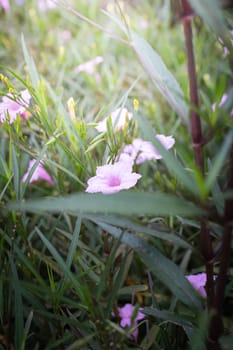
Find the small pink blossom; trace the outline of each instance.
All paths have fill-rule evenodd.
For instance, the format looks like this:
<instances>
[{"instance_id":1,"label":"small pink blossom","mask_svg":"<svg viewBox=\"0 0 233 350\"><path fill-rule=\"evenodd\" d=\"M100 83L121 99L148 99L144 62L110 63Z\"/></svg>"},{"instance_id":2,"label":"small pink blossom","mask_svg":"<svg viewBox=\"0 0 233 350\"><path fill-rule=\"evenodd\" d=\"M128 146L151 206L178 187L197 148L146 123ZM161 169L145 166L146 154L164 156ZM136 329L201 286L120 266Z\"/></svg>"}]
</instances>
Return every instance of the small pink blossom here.
<instances>
[{"instance_id":1,"label":"small pink blossom","mask_svg":"<svg viewBox=\"0 0 233 350\"><path fill-rule=\"evenodd\" d=\"M186 277L193 287L195 289L196 289L203 298L206 298L206 292L205 287L207 279L206 277L206 273L199 273L201 274L191 275L186 276Z\"/></svg>"},{"instance_id":2,"label":"small pink blossom","mask_svg":"<svg viewBox=\"0 0 233 350\"><path fill-rule=\"evenodd\" d=\"M10 5L9 0L0 0L0 5L3 9L5 12L9 12L10 10Z\"/></svg>"},{"instance_id":3,"label":"small pink blossom","mask_svg":"<svg viewBox=\"0 0 233 350\"><path fill-rule=\"evenodd\" d=\"M228 48L225 46L224 47L224 43L222 39L222 38L219 37L219 41L223 46L224 51L224 55L226 56L230 53ZM229 37L232 47L233 45L233 30L230 30L229 33Z\"/></svg>"},{"instance_id":4,"label":"small pink blossom","mask_svg":"<svg viewBox=\"0 0 233 350\"><path fill-rule=\"evenodd\" d=\"M97 65L103 62L104 60L105 59L101 56L97 56L97 57L84 63L79 65L75 68L75 72L78 73L84 71L89 74L91 75L95 73L95 69L96 65Z\"/></svg>"},{"instance_id":5,"label":"small pink blossom","mask_svg":"<svg viewBox=\"0 0 233 350\"><path fill-rule=\"evenodd\" d=\"M39 11L44 12L48 10L56 8L57 5L51 0L39 0L37 3Z\"/></svg>"},{"instance_id":6,"label":"small pink blossom","mask_svg":"<svg viewBox=\"0 0 233 350\"><path fill-rule=\"evenodd\" d=\"M152 143L148 141L144 141L139 138L137 138L133 140L132 144L128 145L125 146L120 156L120 160L123 160L125 157L125 155L128 155L132 160L136 162L136 164L142 164L143 162L162 158L161 154L159 153ZM158 135L154 136L158 139L165 149L169 149L172 148L175 143L174 137L170 136L166 136L158 134Z\"/></svg>"},{"instance_id":7,"label":"small pink blossom","mask_svg":"<svg viewBox=\"0 0 233 350\"><path fill-rule=\"evenodd\" d=\"M29 106L30 102L31 96L28 90L26 89L21 92L19 98L18 96L16 100L16 97L11 94L7 95L2 98L2 102L0 104L0 122L5 122L5 119L6 120L8 113L10 118L9 122L12 123L14 122L18 114L21 118L25 118L26 114L26 108Z\"/></svg>"},{"instance_id":8,"label":"small pink blossom","mask_svg":"<svg viewBox=\"0 0 233 350\"><path fill-rule=\"evenodd\" d=\"M224 93L219 103L214 103L212 106L212 111L214 112L217 108L221 107L227 102L228 98L228 94ZM233 107L230 113L231 116L233 116Z\"/></svg>"},{"instance_id":9,"label":"small pink blossom","mask_svg":"<svg viewBox=\"0 0 233 350\"><path fill-rule=\"evenodd\" d=\"M105 194L109 194L116 193L122 190L131 188L136 185L137 181L141 178L141 174L133 173L132 170L133 164L131 160L126 161L120 161L113 164L108 165L98 166L96 171L96 175L88 180L88 186L85 192L93 193L97 192L101 192Z\"/></svg>"},{"instance_id":10,"label":"small pink blossom","mask_svg":"<svg viewBox=\"0 0 233 350\"><path fill-rule=\"evenodd\" d=\"M40 161L34 171L30 178L29 183L32 183L41 180L43 180L52 185L54 185L54 182L48 172L44 169L43 165L43 161ZM26 182L27 179L31 170L36 162L36 160L31 160L29 163L29 165L27 171L24 175L22 179L22 182Z\"/></svg>"},{"instance_id":11,"label":"small pink blossom","mask_svg":"<svg viewBox=\"0 0 233 350\"><path fill-rule=\"evenodd\" d=\"M149 26L147 21L144 19L142 19L139 23L139 27L144 30L148 28L148 26Z\"/></svg>"},{"instance_id":12,"label":"small pink blossom","mask_svg":"<svg viewBox=\"0 0 233 350\"><path fill-rule=\"evenodd\" d=\"M141 320L145 318L145 315L139 311L143 309L141 308L140 307L134 319L132 319L133 313L134 315L135 308L136 307L129 303L127 304L126 304L122 307L118 307L118 309L119 315L121 319L120 324L123 328L127 326L130 327L136 327L137 325L137 321ZM136 340L138 336L138 329L136 329L132 334L132 335Z\"/></svg>"},{"instance_id":13,"label":"small pink blossom","mask_svg":"<svg viewBox=\"0 0 233 350\"><path fill-rule=\"evenodd\" d=\"M61 40L63 44L67 42L72 36L72 33L68 30L64 30L61 34Z\"/></svg>"},{"instance_id":14,"label":"small pink blossom","mask_svg":"<svg viewBox=\"0 0 233 350\"><path fill-rule=\"evenodd\" d=\"M107 122L108 118L111 118L112 124L114 129L118 130L123 129L126 124L127 121L132 119L133 115L132 113L128 112L127 108L119 108L114 111L107 117L100 121L96 127L96 129L100 132L107 132Z\"/></svg>"}]
</instances>

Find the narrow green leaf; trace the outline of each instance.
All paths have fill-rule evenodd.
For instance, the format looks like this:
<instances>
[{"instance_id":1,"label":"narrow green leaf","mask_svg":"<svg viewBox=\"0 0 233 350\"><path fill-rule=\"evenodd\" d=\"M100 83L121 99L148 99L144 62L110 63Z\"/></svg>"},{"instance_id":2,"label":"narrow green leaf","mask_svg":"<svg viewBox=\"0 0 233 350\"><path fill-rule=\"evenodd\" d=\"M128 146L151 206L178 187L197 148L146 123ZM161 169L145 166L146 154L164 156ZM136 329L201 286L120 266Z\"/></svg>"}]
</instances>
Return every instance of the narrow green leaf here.
<instances>
[{"instance_id":1,"label":"narrow green leaf","mask_svg":"<svg viewBox=\"0 0 233 350\"><path fill-rule=\"evenodd\" d=\"M85 303L83 304L88 304L85 302L87 297L83 291L83 288L78 281L74 276L62 258L57 251L53 246L42 233L37 227L36 230L36 231L38 235L41 239L50 253L51 253L53 257L56 261L61 269L64 273L67 278L71 281L74 288L76 289L77 293L82 301Z\"/></svg>"},{"instance_id":2,"label":"narrow green leaf","mask_svg":"<svg viewBox=\"0 0 233 350\"><path fill-rule=\"evenodd\" d=\"M18 159L17 157L15 148L13 144L12 145L12 169L13 173L14 189L16 195L16 199L19 200L20 198L20 187L19 174L19 170Z\"/></svg>"},{"instance_id":3,"label":"narrow green leaf","mask_svg":"<svg viewBox=\"0 0 233 350\"><path fill-rule=\"evenodd\" d=\"M156 318L161 319L165 321L173 323L180 326L184 329L186 333L190 339L193 334L193 329L194 327L191 321L190 320L186 320L184 315L178 315L174 313L164 310L159 310L155 308L154 308L147 307L143 308L143 313L147 314L145 315L153 316Z\"/></svg>"},{"instance_id":4,"label":"narrow green leaf","mask_svg":"<svg viewBox=\"0 0 233 350\"><path fill-rule=\"evenodd\" d=\"M103 213L101 214L130 215L159 215L163 216L174 215L179 215L188 216L199 215L203 212L187 201L168 194L157 192L157 193L122 191L122 192L111 195L81 193L77 194L72 194L65 197L49 197L37 200L31 200L11 203L6 206L6 209L11 210L16 210L32 212L67 212L76 214L81 213L92 214Z\"/></svg>"},{"instance_id":5,"label":"narrow green leaf","mask_svg":"<svg viewBox=\"0 0 233 350\"><path fill-rule=\"evenodd\" d=\"M138 232L163 240L168 241L168 242L181 247L192 249L192 246L181 237L168 231L168 229L164 227L160 227L160 229L152 228L147 227L135 222L134 222L127 218L118 217L109 215L103 216L105 215L85 215L85 219L86 218L90 220L96 220L113 225L119 227L129 229Z\"/></svg>"},{"instance_id":6,"label":"narrow green leaf","mask_svg":"<svg viewBox=\"0 0 233 350\"><path fill-rule=\"evenodd\" d=\"M233 142L233 132L231 129L227 135L224 140L224 141L213 162L206 179L206 187L209 191L212 187L223 166L224 162L226 161L226 157Z\"/></svg>"},{"instance_id":7,"label":"narrow green leaf","mask_svg":"<svg viewBox=\"0 0 233 350\"><path fill-rule=\"evenodd\" d=\"M145 242L144 240L132 234L125 232L110 225L98 222L98 225L103 229L112 235L116 238L120 238L122 242L126 244L136 251L146 265L155 275L159 279L167 286L178 299L191 308L200 308L201 304L194 290L190 284L184 276L179 268L170 260L163 255L154 247Z\"/></svg>"},{"instance_id":8,"label":"narrow green leaf","mask_svg":"<svg viewBox=\"0 0 233 350\"><path fill-rule=\"evenodd\" d=\"M72 240L70 245L69 250L67 257L66 263L69 269L71 266L72 262L77 246L80 232L81 228L82 218L81 216L77 218L74 231L73 233Z\"/></svg>"},{"instance_id":9,"label":"narrow green leaf","mask_svg":"<svg viewBox=\"0 0 233 350\"><path fill-rule=\"evenodd\" d=\"M38 88L39 80L39 76L33 59L30 55L27 49L26 45L23 34L21 37L21 40L22 46L24 57L24 58L26 62L30 76L32 84L32 86L36 89Z\"/></svg>"},{"instance_id":10,"label":"narrow green leaf","mask_svg":"<svg viewBox=\"0 0 233 350\"><path fill-rule=\"evenodd\" d=\"M2 200L5 193L13 177L13 175L11 175L8 180L6 184L2 190L0 194L0 202Z\"/></svg>"},{"instance_id":11,"label":"narrow green leaf","mask_svg":"<svg viewBox=\"0 0 233 350\"><path fill-rule=\"evenodd\" d=\"M179 116L183 121L187 125L189 125L188 113L188 109L184 99L184 95L179 84L172 74L168 69L160 56L150 45L146 40L137 34L135 32L131 31L132 44L138 57L142 64L144 68L150 77L157 88L163 96L176 111Z\"/></svg>"},{"instance_id":12,"label":"narrow green leaf","mask_svg":"<svg viewBox=\"0 0 233 350\"><path fill-rule=\"evenodd\" d=\"M22 343L22 339L24 332L23 333L24 328L23 311L23 305L22 300L21 289L19 280L17 270L12 258L10 256L11 270L12 274L12 278L14 293L14 298L15 304L14 302L15 318L15 348L17 349L21 349L20 343L21 344Z\"/></svg>"},{"instance_id":13,"label":"narrow green leaf","mask_svg":"<svg viewBox=\"0 0 233 350\"><path fill-rule=\"evenodd\" d=\"M123 260L117 273L116 275L115 273L113 284L108 298L106 310L105 317L109 319L111 317L111 313L113 309L113 306L116 300L117 300L117 296L121 287L124 283L127 275L128 270L127 269L127 256L126 254Z\"/></svg>"},{"instance_id":14,"label":"narrow green leaf","mask_svg":"<svg viewBox=\"0 0 233 350\"><path fill-rule=\"evenodd\" d=\"M31 310L26 321L24 331L23 337L21 345L20 350L25 350L25 348L27 337L29 333L30 327L32 322L33 316L33 310Z\"/></svg>"},{"instance_id":15,"label":"narrow green leaf","mask_svg":"<svg viewBox=\"0 0 233 350\"><path fill-rule=\"evenodd\" d=\"M114 242L114 245L106 262L105 267L101 275L96 294L96 298L98 302L106 285L106 282L108 278L110 271L111 267L113 266L114 260L118 246L119 246L119 241L115 241L117 242Z\"/></svg>"}]
</instances>

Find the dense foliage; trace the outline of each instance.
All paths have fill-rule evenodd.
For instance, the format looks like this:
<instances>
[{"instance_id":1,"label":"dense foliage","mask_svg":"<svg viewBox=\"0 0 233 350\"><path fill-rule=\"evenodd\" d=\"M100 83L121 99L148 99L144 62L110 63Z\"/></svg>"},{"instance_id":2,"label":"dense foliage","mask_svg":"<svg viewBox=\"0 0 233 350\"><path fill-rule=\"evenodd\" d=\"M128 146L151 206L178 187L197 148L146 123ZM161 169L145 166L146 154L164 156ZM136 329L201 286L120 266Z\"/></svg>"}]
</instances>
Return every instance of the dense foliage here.
<instances>
[{"instance_id":1,"label":"dense foliage","mask_svg":"<svg viewBox=\"0 0 233 350\"><path fill-rule=\"evenodd\" d=\"M231 251L233 214L233 86L232 82L233 52L233 22L232 9L218 0L114 1L93 0L41 1L0 1L0 56L0 205L0 349L30 350L69 349L100 350L125 349L230 349L233 342L232 304L233 290Z\"/></svg>"}]
</instances>

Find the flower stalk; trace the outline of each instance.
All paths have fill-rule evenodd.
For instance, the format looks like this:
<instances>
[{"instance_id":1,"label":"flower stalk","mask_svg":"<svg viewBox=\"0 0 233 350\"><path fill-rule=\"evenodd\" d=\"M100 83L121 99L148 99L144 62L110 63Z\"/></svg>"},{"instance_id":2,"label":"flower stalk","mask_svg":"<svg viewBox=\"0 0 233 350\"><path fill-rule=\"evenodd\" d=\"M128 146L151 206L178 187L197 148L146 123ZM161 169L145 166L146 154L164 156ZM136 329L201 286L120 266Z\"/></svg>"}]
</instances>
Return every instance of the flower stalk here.
<instances>
[{"instance_id":1,"label":"flower stalk","mask_svg":"<svg viewBox=\"0 0 233 350\"><path fill-rule=\"evenodd\" d=\"M190 97L191 107L190 111L191 123L191 135L192 139L195 162L201 173L204 177L204 153L203 146L204 146L202 130L201 121L198 111L199 105L198 89L197 84L194 53L192 35L192 28L191 24L194 14L187 0L182 0L182 14L181 18L183 22L185 40L187 56L188 75L189 79ZM214 273L213 268L214 256L210 233L208 225L208 221L206 217L201 217L200 220L201 225L200 236L200 246L206 269L207 281L206 280L207 303L210 315L216 315L215 301L216 299L214 287ZM212 338L211 326L215 317L215 316L210 319L210 326L207 345L208 349L217 349L218 343L218 336L216 340ZM204 209L205 205L202 201L201 205Z\"/></svg>"}]
</instances>

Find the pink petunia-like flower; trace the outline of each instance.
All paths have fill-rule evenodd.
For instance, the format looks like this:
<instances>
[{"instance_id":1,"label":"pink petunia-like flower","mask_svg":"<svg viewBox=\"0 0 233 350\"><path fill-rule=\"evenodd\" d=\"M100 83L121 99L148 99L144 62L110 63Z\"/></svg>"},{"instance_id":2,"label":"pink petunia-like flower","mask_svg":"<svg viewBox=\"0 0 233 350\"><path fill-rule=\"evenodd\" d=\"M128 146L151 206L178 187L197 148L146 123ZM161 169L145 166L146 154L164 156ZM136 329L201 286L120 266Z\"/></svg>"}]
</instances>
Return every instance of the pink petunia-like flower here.
<instances>
[{"instance_id":1,"label":"pink petunia-like flower","mask_svg":"<svg viewBox=\"0 0 233 350\"><path fill-rule=\"evenodd\" d=\"M206 298L206 292L205 287L207 279L206 274L207 273L199 273L201 274L191 275L186 276L186 277L193 287L195 289L196 289L203 298Z\"/></svg>"},{"instance_id":2,"label":"pink petunia-like flower","mask_svg":"<svg viewBox=\"0 0 233 350\"><path fill-rule=\"evenodd\" d=\"M228 94L224 93L219 103L214 103L212 106L212 111L214 112L217 108L221 107L227 102L228 98ZM230 113L231 116L233 116L233 107Z\"/></svg>"},{"instance_id":3,"label":"pink petunia-like flower","mask_svg":"<svg viewBox=\"0 0 233 350\"><path fill-rule=\"evenodd\" d=\"M136 307L129 303L127 304L126 304L122 307L118 307L118 309L119 315L121 319L120 324L123 328L127 326L130 327L136 327L137 325L137 321L141 320L145 318L145 315L139 311L143 309L141 308L140 307L134 319L132 319L133 313L134 315L135 308ZM138 329L136 329L132 334L132 335L136 340L138 336Z\"/></svg>"},{"instance_id":4,"label":"pink petunia-like flower","mask_svg":"<svg viewBox=\"0 0 233 350\"><path fill-rule=\"evenodd\" d=\"M57 5L52 1L50 0L39 0L37 3L37 4L39 11L44 12L48 10L56 8Z\"/></svg>"},{"instance_id":5,"label":"pink petunia-like flower","mask_svg":"<svg viewBox=\"0 0 233 350\"><path fill-rule=\"evenodd\" d=\"M21 92L19 97L15 98L16 97L11 94L7 94L9 95L3 97L1 102L0 105L0 122L5 122L8 114L10 118L9 122L12 123L14 122L18 114L21 118L26 118L26 108L29 106L30 102L31 96L28 90L26 89Z\"/></svg>"},{"instance_id":6,"label":"pink petunia-like flower","mask_svg":"<svg viewBox=\"0 0 233 350\"><path fill-rule=\"evenodd\" d=\"M29 181L29 183L32 183L40 180L44 180L45 181L51 185L54 185L54 181L53 180L49 174L44 168L43 165L43 161L40 161L34 171ZM26 182L27 179L32 168L36 162L35 158L34 160L29 161L29 165L27 171L24 175L22 179L22 182Z\"/></svg>"},{"instance_id":7,"label":"pink petunia-like flower","mask_svg":"<svg viewBox=\"0 0 233 350\"><path fill-rule=\"evenodd\" d=\"M9 0L0 0L0 7L2 7L5 12L9 12L10 10L10 5Z\"/></svg>"},{"instance_id":8,"label":"pink petunia-like flower","mask_svg":"<svg viewBox=\"0 0 233 350\"><path fill-rule=\"evenodd\" d=\"M97 65L103 62L104 60L105 59L101 56L97 56L97 57L84 63L79 65L75 68L75 72L78 73L83 71L91 75L95 73L95 69L96 65Z\"/></svg>"},{"instance_id":9,"label":"pink petunia-like flower","mask_svg":"<svg viewBox=\"0 0 233 350\"><path fill-rule=\"evenodd\" d=\"M120 161L113 164L108 165L98 166L96 171L96 175L88 180L88 186L85 192L93 193L100 192L104 194L109 194L116 193L122 190L131 188L136 185L137 181L141 178L141 174L133 173L132 171L133 163L130 159L126 161Z\"/></svg>"},{"instance_id":10,"label":"pink petunia-like flower","mask_svg":"<svg viewBox=\"0 0 233 350\"><path fill-rule=\"evenodd\" d=\"M148 141L144 141L139 138L137 138L133 140L132 144L128 145L125 146L120 156L120 160L123 160L127 154L134 162L135 160L136 164L142 164L143 162L148 161L155 159L161 159L162 157L160 153L157 150L152 143ZM175 143L174 137L170 136L166 136L158 134L155 137L158 139L165 149L168 149L172 148Z\"/></svg>"},{"instance_id":11,"label":"pink petunia-like flower","mask_svg":"<svg viewBox=\"0 0 233 350\"><path fill-rule=\"evenodd\" d=\"M107 117L100 121L96 127L96 129L100 132L107 132L107 122L108 118L111 118L113 128L116 130L120 130L123 129L126 124L127 121L132 119L133 115L132 113L128 112L127 108L119 108L114 111Z\"/></svg>"}]
</instances>

